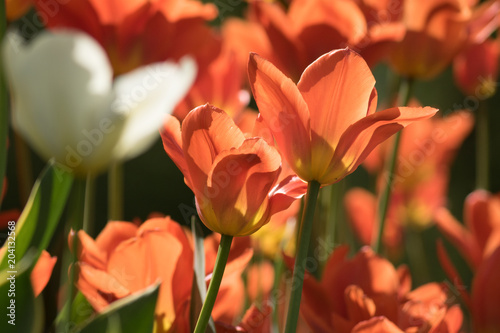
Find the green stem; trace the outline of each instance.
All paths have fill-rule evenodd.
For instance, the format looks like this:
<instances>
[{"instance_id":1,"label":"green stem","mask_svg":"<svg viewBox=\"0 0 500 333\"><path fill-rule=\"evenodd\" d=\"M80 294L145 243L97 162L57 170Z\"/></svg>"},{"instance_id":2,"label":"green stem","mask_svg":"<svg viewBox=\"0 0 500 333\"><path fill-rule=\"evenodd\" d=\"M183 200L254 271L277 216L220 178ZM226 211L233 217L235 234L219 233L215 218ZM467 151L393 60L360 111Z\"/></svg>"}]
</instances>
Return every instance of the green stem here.
<instances>
[{"instance_id":1,"label":"green stem","mask_svg":"<svg viewBox=\"0 0 500 333\"><path fill-rule=\"evenodd\" d=\"M117 162L113 164L110 168L108 175L108 220L123 220L123 165Z\"/></svg>"},{"instance_id":2,"label":"green stem","mask_svg":"<svg viewBox=\"0 0 500 333\"><path fill-rule=\"evenodd\" d=\"M488 110L486 104L486 102L482 102L479 107L477 115L476 128L476 188L481 189L488 190L489 184L489 147Z\"/></svg>"},{"instance_id":3,"label":"green stem","mask_svg":"<svg viewBox=\"0 0 500 333\"><path fill-rule=\"evenodd\" d=\"M279 290L282 277L283 271L285 267L283 259L281 255L277 255L274 261L274 268L275 274L273 284L273 297L272 301L273 306L272 327L273 327L272 332L280 332L280 318L278 310L279 300L277 295L277 291Z\"/></svg>"},{"instance_id":4,"label":"green stem","mask_svg":"<svg viewBox=\"0 0 500 333\"><path fill-rule=\"evenodd\" d=\"M4 77L2 62L3 62L0 55L0 191L2 190L4 181L4 176L6 171L7 157L7 149L8 127L9 122L8 111L8 97L7 84ZM1 1L0 8L0 45L3 45L3 41L6 33L7 25L6 14L5 1ZM0 203L1 206L1 200Z\"/></svg>"},{"instance_id":5,"label":"green stem","mask_svg":"<svg viewBox=\"0 0 500 333\"><path fill-rule=\"evenodd\" d=\"M62 258L61 280L61 286L65 281L67 284L66 297L65 304L60 308L62 308L60 317L56 320L57 330L62 332L67 330L67 325L71 322L72 304L75 291L74 283L76 276L74 266L77 261L77 232L82 228L85 212L85 198L86 184L84 180L80 179L75 179L67 207L67 223L65 228L64 235L68 235L71 229L75 232L71 249L64 247ZM69 267L73 267L72 269L68 270Z\"/></svg>"},{"instance_id":6,"label":"green stem","mask_svg":"<svg viewBox=\"0 0 500 333\"><path fill-rule=\"evenodd\" d=\"M30 150L28 146L22 137L18 134L14 132L14 140L15 154L17 173L18 188L19 194L19 198L21 205L25 205L28 199L31 192L34 182L33 176L31 154Z\"/></svg>"},{"instance_id":7,"label":"green stem","mask_svg":"<svg viewBox=\"0 0 500 333\"><path fill-rule=\"evenodd\" d=\"M206 328L217 296L229 254L233 236L221 235L221 239L210 284L209 285L205 301L203 305L195 328L194 333L205 333Z\"/></svg>"},{"instance_id":8,"label":"green stem","mask_svg":"<svg viewBox=\"0 0 500 333\"><path fill-rule=\"evenodd\" d=\"M319 182L313 181L309 181L305 202L305 207L299 231L299 239L294 268L292 280L292 286L291 295L286 322L285 333L292 333L296 332L302 293L302 288L306 266L308 249L310 240L314 214L320 186Z\"/></svg>"},{"instance_id":9,"label":"green stem","mask_svg":"<svg viewBox=\"0 0 500 333\"><path fill-rule=\"evenodd\" d=\"M393 181L395 173L398 153L402 130L396 134L392 150L389 158L387 172L387 181L379 202L378 213L379 211L379 220L377 233L373 248L376 253L381 253L381 247L384 228L392 190ZM400 88L398 97L398 105L407 106L411 95L412 81L411 79L402 78L400 82Z\"/></svg>"},{"instance_id":10,"label":"green stem","mask_svg":"<svg viewBox=\"0 0 500 333\"><path fill-rule=\"evenodd\" d=\"M87 234L92 235L93 231L93 227L95 204L94 200L95 188L95 180L93 176L89 173L86 178L85 185L85 194L83 214L83 219L82 228Z\"/></svg>"}]
</instances>

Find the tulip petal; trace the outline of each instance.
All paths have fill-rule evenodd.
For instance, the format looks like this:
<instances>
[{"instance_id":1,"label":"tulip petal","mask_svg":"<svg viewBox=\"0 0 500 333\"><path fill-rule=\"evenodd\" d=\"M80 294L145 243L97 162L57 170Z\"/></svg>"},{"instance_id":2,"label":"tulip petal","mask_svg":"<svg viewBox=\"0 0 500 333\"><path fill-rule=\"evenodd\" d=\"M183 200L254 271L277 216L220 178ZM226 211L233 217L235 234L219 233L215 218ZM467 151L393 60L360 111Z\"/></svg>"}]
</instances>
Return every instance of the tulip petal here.
<instances>
[{"instance_id":1,"label":"tulip petal","mask_svg":"<svg viewBox=\"0 0 500 333\"><path fill-rule=\"evenodd\" d=\"M106 254L106 261L109 256L114 250L121 242L126 240L135 236L139 228L134 224L129 222L109 221L96 239L95 243L100 250Z\"/></svg>"},{"instance_id":2,"label":"tulip petal","mask_svg":"<svg viewBox=\"0 0 500 333\"><path fill-rule=\"evenodd\" d=\"M398 292L398 298L401 298L409 292L410 292L412 284L411 273L409 268L405 265L401 265L397 268L397 272L400 286Z\"/></svg>"},{"instance_id":3,"label":"tulip petal","mask_svg":"<svg viewBox=\"0 0 500 333\"><path fill-rule=\"evenodd\" d=\"M122 298L130 294L132 292L112 275L105 271L96 268L83 262L78 263L79 278L78 283L79 285L81 280L85 281L92 290L97 290L100 294L109 296L108 303L117 299ZM86 294L87 289L78 286L82 293Z\"/></svg>"},{"instance_id":4,"label":"tulip petal","mask_svg":"<svg viewBox=\"0 0 500 333\"><path fill-rule=\"evenodd\" d=\"M78 245L78 257L80 262L86 263L98 269L105 270L107 260L109 253L103 251L89 235L83 230L78 230L77 235L79 244ZM72 241L74 241L71 233L69 237L70 243L70 249L73 249Z\"/></svg>"},{"instance_id":5,"label":"tulip petal","mask_svg":"<svg viewBox=\"0 0 500 333\"><path fill-rule=\"evenodd\" d=\"M436 245L437 255L440 263L445 273L450 281L453 281L453 286L456 288L465 304L470 308L471 306L471 301L469 293L467 291L466 286L455 268L452 263L449 257L443 244L442 240L439 239Z\"/></svg>"},{"instance_id":6,"label":"tulip petal","mask_svg":"<svg viewBox=\"0 0 500 333\"><path fill-rule=\"evenodd\" d=\"M500 228L500 215L495 216L494 211L494 197L489 192L482 190L476 190L467 196L464 205L464 220L472 233L482 253L486 244L492 232L496 228ZM500 201L496 204L500 209Z\"/></svg>"},{"instance_id":7,"label":"tulip petal","mask_svg":"<svg viewBox=\"0 0 500 333\"><path fill-rule=\"evenodd\" d=\"M430 107L420 108L413 108L401 107L399 108L393 108L374 113L358 121L349 127L342 135L329 168L325 173L325 177L322 181L323 184L327 184L332 183L352 172L359 166L373 149L379 144L403 128L415 121L432 117L438 110Z\"/></svg>"},{"instance_id":8,"label":"tulip petal","mask_svg":"<svg viewBox=\"0 0 500 333\"><path fill-rule=\"evenodd\" d=\"M241 326L246 332L265 333L269 332L272 325L272 317L273 309L271 305L267 303L263 303L258 307L254 304L246 311L238 328Z\"/></svg>"},{"instance_id":9,"label":"tulip petal","mask_svg":"<svg viewBox=\"0 0 500 333\"><path fill-rule=\"evenodd\" d=\"M54 157L61 163L73 169L100 169L112 158L109 153L119 137L121 129L121 121L110 109L113 96L111 89L112 81L112 71L105 52L98 43L85 34L65 31L52 34L44 31L28 46L22 46L15 35L9 35L10 43L4 43L4 52L6 72L12 88L13 104L13 125L39 154L47 159Z\"/></svg>"},{"instance_id":10,"label":"tulip petal","mask_svg":"<svg viewBox=\"0 0 500 333\"><path fill-rule=\"evenodd\" d=\"M271 192L271 195L269 203L269 215L271 216L278 212L284 211L286 209L296 200L302 198L307 191L307 183L295 175L290 175L282 180Z\"/></svg>"},{"instance_id":11,"label":"tulip petal","mask_svg":"<svg viewBox=\"0 0 500 333\"><path fill-rule=\"evenodd\" d=\"M308 325L312 328L314 332L331 332L331 313L330 313L332 298L325 294L323 286L312 276L306 273L302 293L303 301L300 308L301 313Z\"/></svg>"},{"instance_id":12,"label":"tulip petal","mask_svg":"<svg viewBox=\"0 0 500 333\"><path fill-rule=\"evenodd\" d=\"M475 332L496 332L500 326L500 317L497 310L500 308L500 285L498 282L500 279L500 271L499 267L500 257L500 246L482 264L476 273L472 285L472 306L471 310L474 321Z\"/></svg>"},{"instance_id":13,"label":"tulip petal","mask_svg":"<svg viewBox=\"0 0 500 333\"><path fill-rule=\"evenodd\" d=\"M139 228L138 235L153 231L159 231L166 232L170 235L174 236L177 241L179 241L182 246L182 251L180 255L181 260L178 260L176 266L173 278L173 281L191 281L190 278L193 274L193 262L194 254L189 240L180 224L176 222L169 217L163 217L161 218L151 218L144 222ZM175 309L191 295L191 283L177 283L172 290L172 293Z\"/></svg>"},{"instance_id":14,"label":"tulip petal","mask_svg":"<svg viewBox=\"0 0 500 333\"><path fill-rule=\"evenodd\" d=\"M165 119L166 115L171 113L176 105L184 96L192 85L196 75L196 65L193 59L186 57L181 59L178 65L170 62L159 63L139 68L116 79L114 88L117 98L113 104L114 111L119 113L126 119L122 134L113 152L115 158L120 160L132 158L143 152L153 144L158 134L158 130Z\"/></svg>"},{"instance_id":15,"label":"tulip petal","mask_svg":"<svg viewBox=\"0 0 500 333\"><path fill-rule=\"evenodd\" d=\"M180 123L178 119L172 116L167 116L167 119L164 123L164 127L159 131L162 139L163 145L165 151L183 174L186 185L192 189L191 184L189 171L185 160L184 153L182 149L182 140L181 127Z\"/></svg>"},{"instance_id":16,"label":"tulip petal","mask_svg":"<svg viewBox=\"0 0 500 333\"><path fill-rule=\"evenodd\" d=\"M308 107L294 83L269 62L256 54L252 53L249 60L248 69L250 85L261 115L267 125L270 129L277 143L286 159L294 171L303 179L307 181L311 180L310 175L304 174L310 164L311 155L310 146L310 124Z\"/></svg>"},{"instance_id":17,"label":"tulip petal","mask_svg":"<svg viewBox=\"0 0 500 333\"><path fill-rule=\"evenodd\" d=\"M243 134L230 117L222 110L206 104L191 111L184 120L182 126L182 142L184 155L191 180L191 184L196 197L205 196L203 192L207 184L207 178L216 157L222 151L241 146L245 139Z\"/></svg>"},{"instance_id":18,"label":"tulip petal","mask_svg":"<svg viewBox=\"0 0 500 333\"><path fill-rule=\"evenodd\" d=\"M154 283L159 279L162 283L155 313L161 315L165 323L165 327L169 327L175 318L175 306L173 300L173 289L177 287L173 285L173 278L182 250L182 244L172 235L154 230L145 230L140 236L123 242L118 246L109 258L107 270L119 283L132 292L140 291ZM181 282L191 285L192 278L187 277ZM164 255L168 252L168 256Z\"/></svg>"},{"instance_id":19,"label":"tulip petal","mask_svg":"<svg viewBox=\"0 0 500 333\"><path fill-rule=\"evenodd\" d=\"M361 322L352 329L351 333L405 333L398 328L395 324L385 317L374 317L369 320Z\"/></svg>"},{"instance_id":20,"label":"tulip petal","mask_svg":"<svg viewBox=\"0 0 500 333\"><path fill-rule=\"evenodd\" d=\"M54 257L51 257L49 253L43 250L40 255L40 256L31 273L31 282L33 289L34 296L37 297L43 290L47 284L50 278L55 264L58 258Z\"/></svg>"},{"instance_id":21,"label":"tulip petal","mask_svg":"<svg viewBox=\"0 0 500 333\"><path fill-rule=\"evenodd\" d=\"M375 84L375 80L369 68L363 58L348 48L340 50L336 50L322 56L312 63L304 72L297 86L309 109L311 121L311 130L324 140L325 145L333 145L333 150L341 136L349 126L367 115L368 105Z\"/></svg>"},{"instance_id":22,"label":"tulip petal","mask_svg":"<svg viewBox=\"0 0 500 333\"><path fill-rule=\"evenodd\" d=\"M439 229L464 257L472 268L476 268L481 262L481 250L472 234L460 223L453 217L449 211L444 208L440 208L436 212L434 216L435 221Z\"/></svg>"},{"instance_id":23,"label":"tulip petal","mask_svg":"<svg viewBox=\"0 0 500 333\"><path fill-rule=\"evenodd\" d=\"M213 168L208 175L207 190L205 197L210 200L210 205L216 217L212 222L205 221L212 228L218 225L218 232L222 234L243 236L254 232L268 220L267 211L267 198L281 170L281 157L275 148L267 144L263 139L257 138L246 139L240 148L222 152L216 157ZM202 212L206 212L205 207L200 207ZM203 217L209 218L208 214Z\"/></svg>"},{"instance_id":24,"label":"tulip petal","mask_svg":"<svg viewBox=\"0 0 500 333\"><path fill-rule=\"evenodd\" d=\"M376 212L377 200L373 194L361 188L355 188L348 191L344 198L344 203L349 220L356 235L363 245L371 245L375 229L375 224L378 225Z\"/></svg>"},{"instance_id":25,"label":"tulip petal","mask_svg":"<svg viewBox=\"0 0 500 333\"><path fill-rule=\"evenodd\" d=\"M369 319L374 316L375 312L376 306L372 299L364 294L363 290L359 287L355 285L349 285L345 290L345 299L347 311L347 317L353 322L358 322Z\"/></svg>"}]
</instances>

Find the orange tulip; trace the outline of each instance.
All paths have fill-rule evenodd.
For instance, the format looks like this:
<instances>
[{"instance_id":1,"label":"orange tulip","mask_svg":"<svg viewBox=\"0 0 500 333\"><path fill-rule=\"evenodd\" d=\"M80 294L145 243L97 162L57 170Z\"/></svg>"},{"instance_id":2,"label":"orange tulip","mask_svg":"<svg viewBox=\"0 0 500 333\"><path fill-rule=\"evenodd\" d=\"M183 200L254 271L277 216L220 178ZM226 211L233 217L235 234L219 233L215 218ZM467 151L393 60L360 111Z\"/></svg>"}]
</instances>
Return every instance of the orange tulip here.
<instances>
[{"instance_id":1,"label":"orange tulip","mask_svg":"<svg viewBox=\"0 0 500 333\"><path fill-rule=\"evenodd\" d=\"M213 231L230 236L245 236L251 234L267 223L273 214L287 208L296 199L305 193L305 184L295 177L289 177L277 184L281 169L281 160L279 152L263 139L257 137L246 139L241 131L224 111L207 104L191 111L182 123L182 132L178 120L171 116L161 133L165 150L183 173L187 184L195 194L198 213L204 224Z\"/></svg>"},{"instance_id":2,"label":"orange tulip","mask_svg":"<svg viewBox=\"0 0 500 333\"><path fill-rule=\"evenodd\" d=\"M450 175L450 166L457 151L472 129L473 125L473 116L468 112L456 112L444 118L434 118L418 122L408 127L401 138L397 161L397 165L393 179L393 187L383 237L384 244L390 251L392 257L397 257L401 252L403 237L403 228L409 226L419 229L429 227L433 222L433 217L436 210L446 204L448 186ZM359 239L366 245L371 244L378 226L378 220L376 215L377 205L377 196L363 189L352 189L346 195L344 201L351 224ZM384 166L385 161L392 148L392 142L389 140L373 150L363 165L369 172L377 174L378 187L379 191L385 186L387 179Z\"/></svg>"},{"instance_id":3,"label":"orange tulip","mask_svg":"<svg viewBox=\"0 0 500 333\"><path fill-rule=\"evenodd\" d=\"M43 250L41 253L39 258L32 271L30 276L34 294L35 298L41 293L49 281L52 274L53 269L56 263L57 259L56 257L51 257L47 251Z\"/></svg>"},{"instance_id":4,"label":"orange tulip","mask_svg":"<svg viewBox=\"0 0 500 333\"><path fill-rule=\"evenodd\" d=\"M471 310L473 318L474 328L474 332L481 333L491 333L498 332L500 325L500 318L498 314L498 309L500 309L500 284L497 282L500 281L500 246L498 246L490 256L481 264L476 273L472 284L471 297Z\"/></svg>"},{"instance_id":5,"label":"orange tulip","mask_svg":"<svg viewBox=\"0 0 500 333\"><path fill-rule=\"evenodd\" d=\"M216 55L213 42L213 33L205 22L216 17L217 13L216 7L212 4L203 4L198 1L177 0L167 1L159 0L147 1L143 0L118 2L107 0L98 1L90 0L79 0L65 1L64 5L57 2L50 4L42 0L34 0L37 11L47 20L46 26L51 29L62 28L70 28L84 31L98 41L106 51L112 63L115 75L122 74L143 65L166 60L179 60L182 56L189 54L198 58L206 58L206 53ZM203 66L198 62L199 68Z\"/></svg>"},{"instance_id":6,"label":"orange tulip","mask_svg":"<svg viewBox=\"0 0 500 333\"><path fill-rule=\"evenodd\" d=\"M246 312L240 323L235 327L226 323L220 322L215 322L215 325L217 333L234 333L238 332L253 333L271 333L271 318L272 310L271 306L267 304L263 304L263 305L259 307L252 305Z\"/></svg>"},{"instance_id":7,"label":"orange tulip","mask_svg":"<svg viewBox=\"0 0 500 333\"><path fill-rule=\"evenodd\" d=\"M33 289L33 293L35 297L39 296L49 281L52 274L53 269L56 263L57 259L56 257L52 257L47 251L43 250L34 266L30 276L31 284ZM7 248L8 247L4 246L0 250L0 258L2 258Z\"/></svg>"},{"instance_id":8,"label":"orange tulip","mask_svg":"<svg viewBox=\"0 0 500 333\"><path fill-rule=\"evenodd\" d=\"M455 286L472 313L474 332L483 333L497 332L500 323L497 310L500 305L500 290L497 282L500 277L500 194L493 195L485 190L476 190L467 196L464 206L464 225L457 221L447 209L443 208L436 212L435 219L440 230L444 235L456 248L472 269L474 274L471 291L468 291L447 253L442 242L438 242L438 257L446 273Z\"/></svg>"},{"instance_id":9,"label":"orange tulip","mask_svg":"<svg viewBox=\"0 0 500 333\"><path fill-rule=\"evenodd\" d=\"M491 23L495 20L500 7L496 1L485 2L481 7L475 8L460 0L406 0L393 3L386 11L392 12L391 18L404 26L405 31L404 38L399 41L388 42L386 51L390 66L400 75L412 78L423 79L430 79L441 73L466 46L473 39L478 35L491 33L493 29Z\"/></svg>"},{"instance_id":10,"label":"orange tulip","mask_svg":"<svg viewBox=\"0 0 500 333\"><path fill-rule=\"evenodd\" d=\"M193 252L189 233L184 231L176 222L168 218L151 218L140 226L127 222L111 221L94 241L83 231L78 231L78 261L77 265L78 275L77 286L97 312L102 311L114 301L140 291L158 281L162 281L155 311L155 332L189 331L189 308L193 278ZM252 256L252 251L241 245L239 250L233 251L221 288L221 292L215 304L214 316L216 320L233 320L238 315L242 305L244 292L241 273ZM206 240L206 271L212 273L216 250L210 244L216 241L209 236ZM72 243L74 236L70 235L70 248Z\"/></svg>"},{"instance_id":11,"label":"orange tulip","mask_svg":"<svg viewBox=\"0 0 500 333\"><path fill-rule=\"evenodd\" d=\"M498 63L500 55L500 40L487 40L482 43L474 44L467 48L455 58L453 65L453 71L456 84L465 94L476 97L481 100L490 97L495 94L498 74Z\"/></svg>"},{"instance_id":12,"label":"orange tulip","mask_svg":"<svg viewBox=\"0 0 500 333\"><path fill-rule=\"evenodd\" d=\"M376 255L370 248L364 247L351 259L346 258L349 249L345 246L341 246L334 250L328 261L320 281L315 280L312 276L306 276L304 283L303 302L301 308L302 314L314 332L424 332L433 331L439 328L446 332L459 332L462 320L462 314L458 305L449 306L446 287L436 283L429 283L410 292L411 278L406 267L402 267L396 270L389 261Z\"/></svg>"},{"instance_id":13,"label":"orange tulip","mask_svg":"<svg viewBox=\"0 0 500 333\"><path fill-rule=\"evenodd\" d=\"M377 197L367 190L360 188L353 188L346 193L344 199L344 204L349 222L357 237L363 245L372 245L378 225L378 219L377 210L378 204ZM382 241L388 252L389 258L400 258L403 239L403 230L399 214L404 208L404 202L401 197L395 197L392 195L390 204L386 218Z\"/></svg>"},{"instance_id":14,"label":"orange tulip","mask_svg":"<svg viewBox=\"0 0 500 333\"><path fill-rule=\"evenodd\" d=\"M444 235L457 249L473 270L477 269L483 261L487 259L500 244L500 194L493 195L486 191L482 190L476 190L467 196L464 205L464 224L462 224L455 219L447 209L443 208L439 209L434 216L439 229Z\"/></svg>"},{"instance_id":15,"label":"orange tulip","mask_svg":"<svg viewBox=\"0 0 500 333\"><path fill-rule=\"evenodd\" d=\"M13 21L21 17L22 16L31 8L32 4L32 0L5 0L6 12L6 16L8 21Z\"/></svg>"},{"instance_id":16,"label":"orange tulip","mask_svg":"<svg viewBox=\"0 0 500 333\"><path fill-rule=\"evenodd\" d=\"M265 303L265 301L269 299L273 287L274 281L274 266L268 260L264 260L248 267L246 272L247 274L247 281L246 285L247 289L247 292L250 302L254 302Z\"/></svg>"},{"instance_id":17,"label":"orange tulip","mask_svg":"<svg viewBox=\"0 0 500 333\"><path fill-rule=\"evenodd\" d=\"M350 1L302 0L294 0L286 11L280 2L251 1L246 20L230 19L224 26L224 36L239 54L239 59L246 61L250 51L255 52L272 62L277 68L295 81L299 78L301 72L313 61L326 52L349 45L358 44L367 34L367 25L363 14L355 3Z\"/></svg>"},{"instance_id":18,"label":"orange tulip","mask_svg":"<svg viewBox=\"0 0 500 333\"><path fill-rule=\"evenodd\" d=\"M174 111L173 115L182 121L190 110L209 101L213 105L223 110L231 116L237 125L241 128L244 133L251 133L253 129L253 124L257 116L256 112L246 108L250 100L249 92L244 87L246 77L238 64L237 57L235 50L229 48L225 41L222 45L222 50L214 60L210 59L211 55L208 55L209 59L205 60L208 64L205 70L201 71L186 97L179 103Z\"/></svg>"},{"instance_id":19,"label":"orange tulip","mask_svg":"<svg viewBox=\"0 0 500 333\"><path fill-rule=\"evenodd\" d=\"M374 78L365 61L356 53L350 49L334 50L320 57L307 68L296 85L268 61L255 54L251 54L249 62L249 72L250 84L262 118L271 131L281 152L297 175L307 182L314 180L323 185L335 183L352 172L359 166L374 147L414 121L431 117L438 111L432 108L416 108L396 107L375 113L377 98Z\"/></svg>"}]
</instances>

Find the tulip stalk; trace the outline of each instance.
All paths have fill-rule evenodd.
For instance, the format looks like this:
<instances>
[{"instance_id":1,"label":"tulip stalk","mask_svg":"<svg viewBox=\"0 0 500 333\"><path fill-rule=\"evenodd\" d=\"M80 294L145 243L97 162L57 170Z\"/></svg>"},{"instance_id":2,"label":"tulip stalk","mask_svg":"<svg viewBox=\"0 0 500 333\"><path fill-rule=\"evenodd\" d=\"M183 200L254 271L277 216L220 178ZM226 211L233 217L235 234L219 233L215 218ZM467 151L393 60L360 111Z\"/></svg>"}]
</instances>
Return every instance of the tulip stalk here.
<instances>
[{"instance_id":1,"label":"tulip stalk","mask_svg":"<svg viewBox=\"0 0 500 333\"><path fill-rule=\"evenodd\" d=\"M476 128L476 188L481 189L488 190L489 178L489 148L488 111L487 107L486 102L482 102L479 106L477 113Z\"/></svg>"},{"instance_id":2,"label":"tulip stalk","mask_svg":"<svg viewBox=\"0 0 500 333\"><path fill-rule=\"evenodd\" d=\"M3 66L0 66L0 191L3 187L5 173L6 169L7 151L8 123L9 123L8 116L8 97L7 84L4 75L3 71ZM0 45L2 45L6 32L7 27L6 12L6 8L5 1L2 1L0 5Z\"/></svg>"},{"instance_id":3,"label":"tulip stalk","mask_svg":"<svg viewBox=\"0 0 500 333\"><path fill-rule=\"evenodd\" d=\"M205 299L195 328L194 333L205 333L219 289L229 254L233 237L228 235L221 235L221 239L218 250L213 273L207 292L206 299Z\"/></svg>"},{"instance_id":4,"label":"tulip stalk","mask_svg":"<svg viewBox=\"0 0 500 333\"><path fill-rule=\"evenodd\" d=\"M94 198L95 190L95 179L92 174L88 173L86 177L85 184L84 204L83 217L82 229L88 234L93 234L93 222L95 206Z\"/></svg>"},{"instance_id":5,"label":"tulip stalk","mask_svg":"<svg viewBox=\"0 0 500 333\"><path fill-rule=\"evenodd\" d=\"M301 300L307 255L310 241L316 204L320 188L320 183L316 181L309 181L307 190L304 211L299 229L299 238L293 273L291 295L286 322L285 333L292 333L296 332L298 318Z\"/></svg>"},{"instance_id":6,"label":"tulip stalk","mask_svg":"<svg viewBox=\"0 0 500 333\"><path fill-rule=\"evenodd\" d=\"M86 195L87 180L76 178L75 179L67 205L67 218L64 235L73 232L74 234L73 241L70 248L64 248L62 255L62 267L60 280L65 281L67 286L65 303L60 306L62 310L56 320L57 331L64 331L67 324L71 322L71 318L73 297L75 293L75 285L76 273L74 268L75 264L78 260L77 255L77 251L78 247L76 233L81 229L85 222L86 214Z\"/></svg>"},{"instance_id":7,"label":"tulip stalk","mask_svg":"<svg viewBox=\"0 0 500 333\"><path fill-rule=\"evenodd\" d=\"M379 223L375 241L373 247L374 251L379 254L381 253L381 246L384 228L392 190L394 176L396 168L398 152L402 133L402 130L395 134L394 142L391 153L389 157L387 171L387 181L379 202L378 210L379 214ZM411 91L413 84L413 80L408 78L401 78L398 97L398 105L407 106L411 95Z\"/></svg>"},{"instance_id":8,"label":"tulip stalk","mask_svg":"<svg viewBox=\"0 0 500 333\"><path fill-rule=\"evenodd\" d=\"M117 162L112 164L109 170L108 177L108 220L122 220L123 218L123 165Z\"/></svg>"}]
</instances>

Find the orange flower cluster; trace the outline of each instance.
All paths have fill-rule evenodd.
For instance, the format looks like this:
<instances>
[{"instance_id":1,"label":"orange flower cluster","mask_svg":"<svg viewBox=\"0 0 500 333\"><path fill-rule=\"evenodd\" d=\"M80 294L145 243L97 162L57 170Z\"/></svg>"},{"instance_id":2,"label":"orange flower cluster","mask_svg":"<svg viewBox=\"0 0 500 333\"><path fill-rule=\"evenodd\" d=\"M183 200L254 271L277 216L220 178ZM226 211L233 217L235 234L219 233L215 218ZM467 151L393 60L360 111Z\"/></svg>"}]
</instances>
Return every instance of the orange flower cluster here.
<instances>
[{"instance_id":1,"label":"orange flower cluster","mask_svg":"<svg viewBox=\"0 0 500 333\"><path fill-rule=\"evenodd\" d=\"M302 312L304 317L314 332L386 332L394 333L399 332L459 332L462 321L462 313L458 305L448 306L448 291L446 287L437 283L429 283L411 291L411 277L407 267L402 266L397 269L387 260L375 254L370 248L364 247L351 259L347 259L348 247L342 246L336 249L329 258L320 282L311 277L305 279Z\"/></svg>"},{"instance_id":2,"label":"orange flower cluster","mask_svg":"<svg viewBox=\"0 0 500 333\"><path fill-rule=\"evenodd\" d=\"M206 305L215 289L214 304L207 312L215 332L421 333L500 332L500 196L482 189L473 192L465 199L463 225L448 210L454 183L454 160L476 125L476 132L477 173L489 176L490 156L480 135L489 125L482 112L455 111L438 114L438 108L418 105L402 88L397 94L386 80L375 81L387 73L404 88L420 80L453 80L459 89L482 108L486 99L494 100L498 76L500 5L499 0L366 0L210 1L188 0L41 0L23 1L5 0L8 23L22 33L22 17L30 8L47 31L33 36L33 47L14 45L20 39L10 34L1 52L12 94L13 127L47 157L65 158L72 139L81 162L90 156L99 168L81 171L92 173L125 158L108 158L116 148L133 150L127 158L138 156L155 138L161 140L165 153L147 167L170 158L181 172L194 200L192 211L209 231L205 233L202 277L209 288ZM84 229L69 233L69 247L77 258L71 265L75 285L98 315L106 313L115 302L143 292L149 286L160 283L153 324L155 332L201 332L196 321L202 309L197 282L195 239L191 231L163 214L142 222L108 221L95 239ZM40 249L41 257L31 274L36 298L50 280L56 259ZM418 249L404 247L410 233L426 239ZM424 84L416 88L417 98L429 104ZM1 213L0 227L19 217ZM468 194L473 187L472 181L462 179ZM437 258L423 258L428 251L437 253ZM92 124L107 124L97 133ZM460 255L469 267L455 262ZM42 91L36 82L48 82ZM466 153L476 153L469 143ZM288 259L296 256L294 269ZM443 280L443 270L451 283Z\"/></svg>"},{"instance_id":3,"label":"orange flower cluster","mask_svg":"<svg viewBox=\"0 0 500 333\"><path fill-rule=\"evenodd\" d=\"M167 218L151 218L139 226L133 223L116 221L110 222L95 240L90 237L83 231L70 235L70 249L76 236L78 240L78 263L76 267L78 274L77 286L97 311L103 311L112 302L138 292L156 282L162 282L156 309L155 327L157 332L188 332L190 326L189 315L191 292L193 280L193 255L192 238L189 232L180 227L179 223ZM239 315L243 304L244 290L241 273L253 254L248 242L243 241L233 244L233 251L213 314L216 321L231 322ZM214 236L205 239L206 273L212 273L218 241Z\"/></svg>"}]
</instances>

